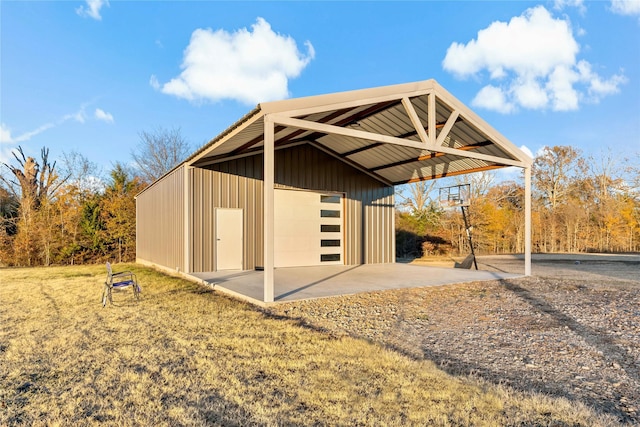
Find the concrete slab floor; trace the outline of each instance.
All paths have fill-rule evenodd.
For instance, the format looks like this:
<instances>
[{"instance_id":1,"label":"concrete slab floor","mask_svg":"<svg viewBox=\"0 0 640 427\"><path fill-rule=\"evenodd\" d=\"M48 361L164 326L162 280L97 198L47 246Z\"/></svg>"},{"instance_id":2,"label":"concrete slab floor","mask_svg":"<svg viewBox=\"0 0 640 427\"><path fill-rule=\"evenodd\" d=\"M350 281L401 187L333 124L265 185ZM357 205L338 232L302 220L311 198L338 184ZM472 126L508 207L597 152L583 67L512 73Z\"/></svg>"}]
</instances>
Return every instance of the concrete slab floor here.
<instances>
[{"instance_id":1,"label":"concrete slab floor","mask_svg":"<svg viewBox=\"0 0 640 427\"><path fill-rule=\"evenodd\" d=\"M518 277L523 275L493 271L482 271L398 264L371 264L352 266L343 266L339 265L304 267L278 268L274 270L275 286L275 302L283 302L394 289L443 285L457 283ZM190 274L219 290L262 305L264 271L250 271L226 271Z\"/></svg>"}]
</instances>

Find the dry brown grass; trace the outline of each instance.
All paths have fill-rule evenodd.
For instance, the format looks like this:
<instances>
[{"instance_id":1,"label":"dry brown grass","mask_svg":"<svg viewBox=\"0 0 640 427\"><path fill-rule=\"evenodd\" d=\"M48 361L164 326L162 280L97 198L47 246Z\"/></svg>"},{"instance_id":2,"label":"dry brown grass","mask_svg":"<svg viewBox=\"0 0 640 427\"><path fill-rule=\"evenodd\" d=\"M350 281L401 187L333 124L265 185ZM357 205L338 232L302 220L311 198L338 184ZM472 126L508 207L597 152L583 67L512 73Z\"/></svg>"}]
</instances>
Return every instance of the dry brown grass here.
<instances>
[{"instance_id":1,"label":"dry brown grass","mask_svg":"<svg viewBox=\"0 0 640 427\"><path fill-rule=\"evenodd\" d=\"M100 299L105 267L95 266L0 270L0 425L194 425L565 425L614 425L580 405L538 396L525 395L445 374L428 361L417 361L369 342L346 337L336 337L301 325L293 321L275 318L254 307L218 294L196 284L133 265L117 267L136 271L143 287L142 301L135 303L131 293L114 293L114 307L101 308Z\"/></svg>"}]
</instances>

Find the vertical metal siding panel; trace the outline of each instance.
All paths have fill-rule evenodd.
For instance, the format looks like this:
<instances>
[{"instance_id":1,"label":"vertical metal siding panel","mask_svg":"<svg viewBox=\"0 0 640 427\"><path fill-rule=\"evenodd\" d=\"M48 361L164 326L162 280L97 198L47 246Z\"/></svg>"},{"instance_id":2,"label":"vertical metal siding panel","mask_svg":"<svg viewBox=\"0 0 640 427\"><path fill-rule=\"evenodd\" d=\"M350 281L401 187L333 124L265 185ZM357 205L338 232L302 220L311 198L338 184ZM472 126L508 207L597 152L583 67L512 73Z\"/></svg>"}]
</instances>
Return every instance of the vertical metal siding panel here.
<instances>
[{"instance_id":1,"label":"vertical metal siding panel","mask_svg":"<svg viewBox=\"0 0 640 427\"><path fill-rule=\"evenodd\" d=\"M388 190L389 196L388 195L387 213L388 217L387 234L389 251L388 258L388 263L395 263L396 255L395 230L395 192L393 188Z\"/></svg>"},{"instance_id":2,"label":"vertical metal siding panel","mask_svg":"<svg viewBox=\"0 0 640 427\"><path fill-rule=\"evenodd\" d=\"M214 186L211 174L203 174L202 187L202 196L203 194L202 204L201 221L202 219L201 229L203 241L200 263L202 271L211 271L213 268L213 263L212 259L214 255L212 250L213 238L215 235L215 225L212 218L214 209L212 207L212 199L214 196Z\"/></svg>"},{"instance_id":3,"label":"vertical metal siding panel","mask_svg":"<svg viewBox=\"0 0 640 427\"><path fill-rule=\"evenodd\" d=\"M207 197L205 191L205 180L207 178L202 170L199 176L198 189L199 202L198 221L199 245L198 256L197 260L198 266L198 271L206 271L206 268L204 264L205 256L207 249L208 241L207 243L206 216L206 205Z\"/></svg>"},{"instance_id":4,"label":"vertical metal siding panel","mask_svg":"<svg viewBox=\"0 0 640 427\"><path fill-rule=\"evenodd\" d=\"M192 241L194 242L194 246L192 254L192 261L193 271L201 271L201 265L203 245L202 215L203 193L202 170L198 169L194 176L194 180L192 190L193 202L192 225Z\"/></svg>"},{"instance_id":5,"label":"vertical metal siding panel","mask_svg":"<svg viewBox=\"0 0 640 427\"><path fill-rule=\"evenodd\" d=\"M200 258L202 246L202 235L200 217L202 209L201 206L202 198L201 189L202 169L193 169L193 179L191 184L192 204L191 222L192 240L193 244L192 249L192 271L200 271Z\"/></svg>"},{"instance_id":6,"label":"vertical metal siding panel","mask_svg":"<svg viewBox=\"0 0 640 427\"><path fill-rule=\"evenodd\" d=\"M378 259L380 247L379 241L380 236L378 230L379 222L378 224L379 216L379 207L377 206L378 198L378 189L371 188L371 199L370 206L371 218L369 228L371 230L371 234L370 249L371 247L370 263L375 263L379 262Z\"/></svg>"},{"instance_id":7,"label":"vertical metal siding panel","mask_svg":"<svg viewBox=\"0 0 640 427\"><path fill-rule=\"evenodd\" d=\"M184 269L184 170L184 166L175 170L138 197L137 202L137 246L141 249L137 257L169 268L177 268Z\"/></svg>"},{"instance_id":8,"label":"vertical metal siding panel","mask_svg":"<svg viewBox=\"0 0 640 427\"><path fill-rule=\"evenodd\" d=\"M376 230L377 234L377 263L384 263L386 259L384 255L386 248L385 249L386 241L386 237L384 231L386 229L385 224L385 212L386 208L385 205L386 199L385 194L383 187L376 190L378 195L377 200L378 205L376 210L377 214Z\"/></svg>"},{"instance_id":9,"label":"vertical metal siding panel","mask_svg":"<svg viewBox=\"0 0 640 427\"><path fill-rule=\"evenodd\" d=\"M372 263L372 248L374 236L371 229L372 221L372 200L373 200L370 187L366 189L366 222L364 227L366 235L366 263Z\"/></svg>"},{"instance_id":10,"label":"vertical metal siding panel","mask_svg":"<svg viewBox=\"0 0 640 427\"><path fill-rule=\"evenodd\" d=\"M257 180L248 180L247 185L248 185L247 204L247 211L245 216L245 220L247 223L247 228L248 230L246 243L247 265L247 269L254 269L256 266L256 252L257 236L256 217L257 207L256 192Z\"/></svg>"},{"instance_id":11,"label":"vertical metal siding panel","mask_svg":"<svg viewBox=\"0 0 640 427\"><path fill-rule=\"evenodd\" d=\"M276 171L277 185L284 188L294 188L324 191L340 192L345 194L345 209L344 228L345 248L344 263L350 265L368 263L393 262L395 243L393 209L393 187L386 186L359 172L340 161L310 146L299 146L276 151ZM257 155L213 165L211 170L200 170L212 180L211 200L200 209L210 212L202 218L212 228L214 207L239 207L245 210L245 268L250 269L263 265L263 155ZM202 245L214 245L215 229L202 241ZM209 246L211 255L210 259L214 259L213 246Z\"/></svg>"},{"instance_id":12,"label":"vertical metal siding panel","mask_svg":"<svg viewBox=\"0 0 640 427\"><path fill-rule=\"evenodd\" d=\"M255 213L256 235L255 260L256 266L264 266L264 208L263 204L264 196L264 182L262 179L256 182L256 209Z\"/></svg>"},{"instance_id":13,"label":"vertical metal siding panel","mask_svg":"<svg viewBox=\"0 0 640 427\"><path fill-rule=\"evenodd\" d=\"M257 248L262 239L257 223L262 221L261 214L261 183L250 176L257 174L254 168L257 163L254 159L239 159L215 166L216 170L200 169L198 174L201 188L199 199L198 210L199 249L197 267L194 271L211 271L216 269L215 260L215 208L242 208L244 212L244 269L252 269L256 267ZM260 212L256 211L259 205Z\"/></svg>"}]
</instances>

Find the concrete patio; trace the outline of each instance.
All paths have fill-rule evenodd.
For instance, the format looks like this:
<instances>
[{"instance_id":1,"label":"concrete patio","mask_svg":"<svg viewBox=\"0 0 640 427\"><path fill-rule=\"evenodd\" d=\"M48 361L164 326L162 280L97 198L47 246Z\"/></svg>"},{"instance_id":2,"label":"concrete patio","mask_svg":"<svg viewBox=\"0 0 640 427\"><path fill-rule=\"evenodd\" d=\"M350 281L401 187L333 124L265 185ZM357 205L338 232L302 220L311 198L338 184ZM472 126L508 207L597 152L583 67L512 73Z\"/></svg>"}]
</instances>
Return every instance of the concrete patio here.
<instances>
[{"instance_id":1,"label":"concrete patio","mask_svg":"<svg viewBox=\"0 0 640 427\"><path fill-rule=\"evenodd\" d=\"M475 281L491 280L518 277L522 275L501 272L420 266L396 263L397 264L373 264L350 266L333 265L328 266L275 268L275 303L283 302L403 288L434 286ZM263 285L264 275L263 271L238 271L191 273L192 276L221 291L249 301L263 306Z\"/></svg>"}]
</instances>

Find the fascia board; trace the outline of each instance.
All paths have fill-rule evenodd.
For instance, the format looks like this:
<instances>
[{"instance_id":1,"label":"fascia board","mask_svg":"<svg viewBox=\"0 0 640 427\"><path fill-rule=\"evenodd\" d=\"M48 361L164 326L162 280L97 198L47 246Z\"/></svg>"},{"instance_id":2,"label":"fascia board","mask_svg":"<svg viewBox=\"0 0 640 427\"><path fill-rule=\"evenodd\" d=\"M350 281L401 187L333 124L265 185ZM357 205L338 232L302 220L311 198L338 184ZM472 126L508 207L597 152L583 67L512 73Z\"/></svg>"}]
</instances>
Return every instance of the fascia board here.
<instances>
[{"instance_id":1,"label":"fascia board","mask_svg":"<svg viewBox=\"0 0 640 427\"><path fill-rule=\"evenodd\" d=\"M291 117L312 114L325 111L330 111L345 108L350 108L378 103L396 99L409 98L426 94L432 92L435 83L434 79L418 82L350 91L278 101L261 103L260 108L266 114L276 114Z\"/></svg>"}]
</instances>

